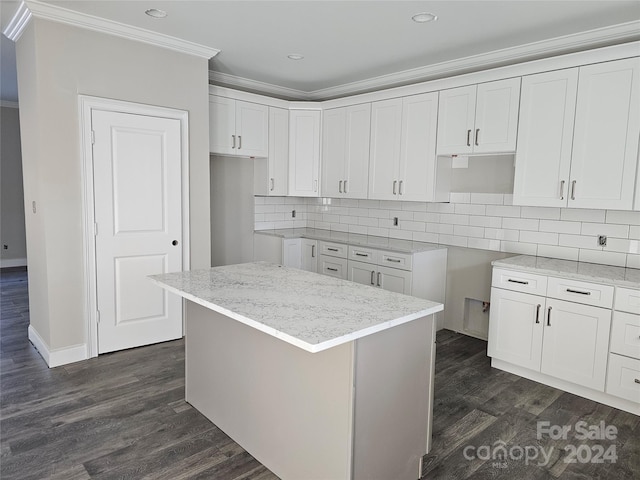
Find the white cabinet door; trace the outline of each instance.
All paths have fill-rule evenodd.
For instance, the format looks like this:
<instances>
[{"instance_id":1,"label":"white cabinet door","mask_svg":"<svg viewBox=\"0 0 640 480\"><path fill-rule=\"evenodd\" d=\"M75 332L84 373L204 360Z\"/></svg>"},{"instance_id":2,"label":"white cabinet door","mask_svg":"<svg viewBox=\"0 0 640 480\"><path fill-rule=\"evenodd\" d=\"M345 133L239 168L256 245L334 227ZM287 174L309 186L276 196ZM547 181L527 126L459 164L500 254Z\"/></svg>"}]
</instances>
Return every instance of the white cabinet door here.
<instances>
[{"instance_id":1,"label":"white cabinet door","mask_svg":"<svg viewBox=\"0 0 640 480\"><path fill-rule=\"evenodd\" d=\"M236 101L236 145L235 154L238 155L254 157L268 157L269 124L269 110L267 106L248 102Z\"/></svg>"},{"instance_id":2,"label":"white cabinet door","mask_svg":"<svg viewBox=\"0 0 640 480\"><path fill-rule=\"evenodd\" d=\"M287 110L278 108L269 107L269 148L268 163L269 167L268 188L269 195L280 196L287 195L289 152L289 114Z\"/></svg>"},{"instance_id":3,"label":"white cabinet door","mask_svg":"<svg viewBox=\"0 0 640 480\"><path fill-rule=\"evenodd\" d=\"M440 91L440 97L438 117L437 149L439 155L473 153L472 138L474 125L476 102L476 85Z\"/></svg>"},{"instance_id":4,"label":"white cabinet door","mask_svg":"<svg viewBox=\"0 0 640 480\"><path fill-rule=\"evenodd\" d=\"M323 112L323 125L322 164L322 195L329 197L338 197L343 195L343 185L345 178L345 169L347 161L347 108L338 108L329 110Z\"/></svg>"},{"instance_id":5,"label":"white cabinet door","mask_svg":"<svg viewBox=\"0 0 640 480\"><path fill-rule=\"evenodd\" d=\"M282 264L287 267L297 268L300 269L302 265L302 239L298 238L294 239L282 239Z\"/></svg>"},{"instance_id":6,"label":"white cabinet door","mask_svg":"<svg viewBox=\"0 0 640 480\"><path fill-rule=\"evenodd\" d=\"M313 272L317 272L318 261L317 244L317 240L303 238L301 241L301 269L307 271Z\"/></svg>"},{"instance_id":7,"label":"white cabinet door","mask_svg":"<svg viewBox=\"0 0 640 480\"><path fill-rule=\"evenodd\" d=\"M546 299L543 297L507 290L491 288L491 301L488 342L488 356L495 358L536 371L540 370L543 336L543 320Z\"/></svg>"},{"instance_id":8,"label":"white cabinet door","mask_svg":"<svg viewBox=\"0 0 640 480\"><path fill-rule=\"evenodd\" d=\"M520 92L520 78L513 78L500 81L478 84L477 91L475 122L475 130L473 136L473 153L508 152L516 150L516 141L518 126L518 116Z\"/></svg>"},{"instance_id":9,"label":"white cabinet door","mask_svg":"<svg viewBox=\"0 0 640 480\"><path fill-rule=\"evenodd\" d=\"M348 269L348 280L365 285L373 286L376 284L377 266L370 264L349 260L347 265Z\"/></svg>"},{"instance_id":10,"label":"white cabinet door","mask_svg":"<svg viewBox=\"0 0 640 480\"><path fill-rule=\"evenodd\" d=\"M377 266L377 272L376 285L386 290L407 295L411 295L412 279L412 272L381 266Z\"/></svg>"},{"instance_id":11,"label":"white cabinet door","mask_svg":"<svg viewBox=\"0 0 640 480\"><path fill-rule=\"evenodd\" d=\"M236 104L235 100L216 96L209 96L209 129L210 153L236 155L235 146L236 140L235 136L236 124Z\"/></svg>"},{"instance_id":12,"label":"white cabinet door","mask_svg":"<svg viewBox=\"0 0 640 480\"><path fill-rule=\"evenodd\" d=\"M353 106L347 108L346 117L346 165L343 189L343 196L347 198L367 198L368 191L369 169L370 131L371 127L371 104L366 104Z\"/></svg>"},{"instance_id":13,"label":"white cabinet door","mask_svg":"<svg viewBox=\"0 0 640 480\"><path fill-rule=\"evenodd\" d=\"M388 200L395 199L397 195L401 141L402 99L392 99L373 103L371 107L371 130L368 199Z\"/></svg>"},{"instance_id":14,"label":"white cabinet door","mask_svg":"<svg viewBox=\"0 0 640 480\"><path fill-rule=\"evenodd\" d=\"M343 258L338 258L321 254L318 258L318 268L317 273L319 273L341 279L347 280L348 274L347 259Z\"/></svg>"},{"instance_id":15,"label":"white cabinet door","mask_svg":"<svg viewBox=\"0 0 640 480\"><path fill-rule=\"evenodd\" d=\"M289 160L289 195L297 196L318 197L320 190L319 186L320 144L321 112L317 110L292 110L290 115Z\"/></svg>"},{"instance_id":16,"label":"white cabinet door","mask_svg":"<svg viewBox=\"0 0 640 480\"><path fill-rule=\"evenodd\" d=\"M573 68L523 77L515 168L513 204L524 205L558 207L566 206L567 202L578 77L578 68Z\"/></svg>"},{"instance_id":17,"label":"white cabinet door","mask_svg":"<svg viewBox=\"0 0 640 480\"><path fill-rule=\"evenodd\" d=\"M435 194L436 168L436 142L438 99L438 92L403 97L401 133L402 132L400 163L398 179L398 199L412 201L433 201Z\"/></svg>"},{"instance_id":18,"label":"white cabinet door","mask_svg":"<svg viewBox=\"0 0 640 480\"><path fill-rule=\"evenodd\" d=\"M638 58L628 59L591 65L580 68L573 144L570 193L568 206L578 208L619 209L631 209L633 205L634 186L638 159L638 148L640 125L640 62Z\"/></svg>"},{"instance_id":19,"label":"white cabinet door","mask_svg":"<svg viewBox=\"0 0 640 480\"><path fill-rule=\"evenodd\" d=\"M608 347L612 310L553 299L547 299L544 321L544 341L543 345L541 371L546 374L600 391L604 391L608 353Z\"/></svg>"}]
</instances>

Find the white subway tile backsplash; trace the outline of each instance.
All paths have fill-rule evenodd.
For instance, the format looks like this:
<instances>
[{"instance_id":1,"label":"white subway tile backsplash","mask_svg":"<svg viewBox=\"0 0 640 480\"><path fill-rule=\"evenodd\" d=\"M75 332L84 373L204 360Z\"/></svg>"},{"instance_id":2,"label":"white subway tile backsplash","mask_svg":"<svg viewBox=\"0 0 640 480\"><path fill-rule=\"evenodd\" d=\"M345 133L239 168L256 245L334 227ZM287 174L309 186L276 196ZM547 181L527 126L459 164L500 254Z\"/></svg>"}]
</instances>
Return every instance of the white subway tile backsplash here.
<instances>
[{"instance_id":1,"label":"white subway tile backsplash","mask_svg":"<svg viewBox=\"0 0 640 480\"><path fill-rule=\"evenodd\" d=\"M400 221L399 225L402 230L414 231L419 232L425 232L426 230L426 223L424 222L406 221Z\"/></svg>"},{"instance_id":2,"label":"white subway tile backsplash","mask_svg":"<svg viewBox=\"0 0 640 480\"><path fill-rule=\"evenodd\" d=\"M550 220L540 220L539 227L540 232L550 232L570 234L581 234L581 223L577 222L562 221Z\"/></svg>"},{"instance_id":3,"label":"white subway tile backsplash","mask_svg":"<svg viewBox=\"0 0 640 480\"><path fill-rule=\"evenodd\" d=\"M379 225L379 221L377 218L363 217L359 217L358 220L358 225L362 225L370 227L378 227Z\"/></svg>"},{"instance_id":4,"label":"white subway tile backsplash","mask_svg":"<svg viewBox=\"0 0 640 480\"><path fill-rule=\"evenodd\" d=\"M275 205L270 205L258 204L260 205L255 205L255 209L254 212L257 213L274 213L275 211Z\"/></svg>"},{"instance_id":5,"label":"white subway tile backsplash","mask_svg":"<svg viewBox=\"0 0 640 480\"><path fill-rule=\"evenodd\" d=\"M394 225L394 220L387 218L381 218L383 219L379 219L378 224L379 227L384 228L394 228L398 229L400 227L396 225Z\"/></svg>"},{"instance_id":6,"label":"white subway tile backsplash","mask_svg":"<svg viewBox=\"0 0 640 480\"><path fill-rule=\"evenodd\" d=\"M569 260L578 261L579 252L578 248L550 245L538 245L537 254L539 256Z\"/></svg>"},{"instance_id":7,"label":"white subway tile backsplash","mask_svg":"<svg viewBox=\"0 0 640 480\"><path fill-rule=\"evenodd\" d=\"M506 205L513 205L513 194L504 194L503 204Z\"/></svg>"},{"instance_id":8,"label":"white subway tile backsplash","mask_svg":"<svg viewBox=\"0 0 640 480\"><path fill-rule=\"evenodd\" d=\"M626 266L627 268L631 268L640 269L640 255L632 254L628 254L627 257L627 261Z\"/></svg>"},{"instance_id":9,"label":"white subway tile backsplash","mask_svg":"<svg viewBox=\"0 0 640 480\"><path fill-rule=\"evenodd\" d=\"M441 234L439 237L439 243L442 244L463 247L467 247L468 242L468 238L464 237L451 235Z\"/></svg>"},{"instance_id":10,"label":"white subway tile backsplash","mask_svg":"<svg viewBox=\"0 0 640 480\"><path fill-rule=\"evenodd\" d=\"M561 214L560 219L569 221L592 222L599 222L601 223L605 221L605 210L577 209L572 209L566 208L561 210Z\"/></svg>"},{"instance_id":11,"label":"white subway tile backsplash","mask_svg":"<svg viewBox=\"0 0 640 480\"><path fill-rule=\"evenodd\" d=\"M624 267L626 264L627 255L623 253L612 252L608 252L593 250L581 249L579 253L579 261L583 262L604 264Z\"/></svg>"},{"instance_id":12,"label":"white subway tile backsplash","mask_svg":"<svg viewBox=\"0 0 640 480\"><path fill-rule=\"evenodd\" d=\"M521 217L521 207L519 206L490 205L487 205L486 210L486 215L489 216L512 217Z\"/></svg>"},{"instance_id":13,"label":"white subway tile backsplash","mask_svg":"<svg viewBox=\"0 0 640 480\"><path fill-rule=\"evenodd\" d=\"M629 238L632 239L636 240L640 240L640 226L637 226L631 225L629 231Z\"/></svg>"},{"instance_id":14,"label":"white subway tile backsplash","mask_svg":"<svg viewBox=\"0 0 640 480\"><path fill-rule=\"evenodd\" d=\"M486 193L471 193L471 197L470 202L473 204L498 205L504 205L504 194Z\"/></svg>"},{"instance_id":15,"label":"white subway tile backsplash","mask_svg":"<svg viewBox=\"0 0 640 480\"><path fill-rule=\"evenodd\" d=\"M477 216L470 216L469 221L469 225L474 226L478 226L496 228L502 228L502 217Z\"/></svg>"},{"instance_id":16,"label":"white subway tile backsplash","mask_svg":"<svg viewBox=\"0 0 640 480\"><path fill-rule=\"evenodd\" d=\"M427 210L427 206L428 204L424 202L414 202L403 201L401 204L402 210L405 210L417 212L426 212Z\"/></svg>"},{"instance_id":17,"label":"white subway tile backsplash","mask_svg":"<svg viewBox=\"0 0 640 480\"><path fill-rule=\"evenodd\" d=\"M509 229L522 230L537 231L539 228L539 220L535 219L511 218L503 218L502 224L503 228Z\"/></svg>"},{"instance_id":18,"label":"white subway tile backsplash","mask_svg":"<svg viewBox=\"0 0 640 480\"><path fill-rule=\"evenodd\" d=\"M427 203L427 212L441 213L450 214L454 213L454 204L448 203Z\"/></svg>"},{"instance_id":19,"label":"white subway tile backsplash","mask_svg":"<svg viewBox=\"0 0 640 480\"><path fill-rule=\"evenodd\" d=\"M426 223L426 232L433 233L452 235L453 233L453 225L448 224L434 223Z\"/></svg>"},{"instance_id":20,"label":"white subway tile backsplash","mask_svg":"<svg viewBox=\"0 0 640 480\"><path fill-rule=\"evenodd\" d=\"M368 209L373 208L381 208L380 205L380 201L378 200L366 200L360 199L362 200L358 200L358 207L360 208L364 208ZM385 208L387 207L382 207Z\"/></svg>"},{"instance_id":21,"label":"white subway tile backsplash","mask_svg":"<svg viewBox=\"0 0 640 480\"><path fill-rule=\"evenodd\" d=\"M522 206L521 209L521 216L524 218L533 218L551 220L559 220L561 213L560 214L561 209L552 207L530 207Z\"/></svg>"},{"instance_id":22,"label":"white subway tile backsplash","mask_svg":"<svg viewBox=\"0 0 640 480\"><path fill-rule=\"evenodd\" d=\"M613 238L609 237L607 240L607 245L603 249L604 252L608 251L624 253L636 254L640 254L640 241L636 240Z\"/></svg>"},{"instance_id":23,"label":"white subway tile backsplash","mask_svg":"<svg viewBox=\"0 0 640 480\"><path fill-rule=\"evenodd\" d=\"M399 230L389 229L389 237L392 238L400 239L405 240L412 240L413 238L413 232L405 230Z\"/></svg>"},{"instance_id":24,"label":"white subway tile backsplash","mask_svg":"<svg viewBox=\"0 0 640 480\"><path fill-rule=\"evenodd\" d=\"M558 244L561 246L573 247L583 249L603 250L601 249L603 248L599 246L596 237L578 235L564 234L560 234Z\"/></svg>"},{"instance_id":25,"label":"white subway tile backsplash","mask_svg":"<svg viewBox=\"0 0 640 480\"><path fill-rule=\"evenodd\" d=\"M520 232L519 241L521 242L541 244L548 245L558 245L558 233L542 232L529 231L525 230Z\"/></svg>"},{"instance_id":26,"label":"white subway tile backsplash","mask_svg":"<svg viewBox=\"0 0 640 480\"><path fill-rule=\"evenodd\" d=\"M414 241L432 243L438 243L438 234L434 233L418 232L412 232L412 240Z\"/></svg>"},{"instance_id":27,"label":"white subway tile backsplash","mask_svg":"<svg viewBox=\"0 0 640 480\"><path fill-rule=\"evenodd\" d=\"M630 211L623 211L607 210L606 213L606 223L623 224L640 225L640 212Z\"/></svg>"},{"instance_id":28,"label":"white subway tile backsplash","mask_svg":"<svg viewBox=\"0 0 640 480\"><path fill-rule=\"evenodd\" d=\"M444 214L440 214L440 222L445 224L460 225L469 225L469 215L450 214L446 214L442 213Z\"/></svg>"},{"instance_id":29,"label":"white subway tile backsplash","mask_svg":"<svg viewBox=\"0 0 640 480\"><path fill-rule=\"evenodd\" d=\"M501 251L509 253L531 255L536 255L537 249L537 245L533 244L517 242L505 241L503 240L501 243Z\"/></svg>"},{"instance_id":30,"label":"white subway tile backsplash","mask_svg":"<svg viewBox=\"0 0 640 480\"><path fill-rule=\"evenodd\" d=\"M440 214L436 213L422 212L414 212L413 219L416 221L434 222L438 223L440 220Z\"/></svg>"},{"instance_id":31,"label":"white subway tile backsplash","mask_svg":"<svg viewBox=\"0 0 640 480\"><path fill-rule=\"evenodd\" d=\"M450 202L453 203L470 203L471 201L471 194L469 193L452 193L454 192L450 193Z\"/></svg>"},{"instance_id":32,"label":"white subway tile backsplash","mask_svg":"<svg viewBox=\"0 0 640 480\"><path fill-rule=\"evenodd\" d=\"M367 233L367 228L369 227L358 225L350 225L349 228L349 233L360 234L366 235Z\"/></svg>"},{"instance_id":33,"label":"white subway tile backsplash","mask_svg":"<svg viewBox=\"0 0 640 480\"><path fill-rule=\"evenodd\" d=\"M472 248L488 250L499 251L500 249L500 241L496 240L492 240L479 238L468 238L467 248Z\"/></svg>"},{"instance_id":34,"label":"white subway tile backsplash","mask_svg":"<svg viewBox=\"0 0 640 480\"><path fill-rule=\"evenodd\" d=\"M375 236L388 237L390 236L390 229L374 227L367 227L367 235ZM396 230L394 233L397 232Z\"/></svg>"},{"instance_id":35,"label":"white subway tile backsplash","mask_svg":"<svg viewBox=\"0 0 640 480\"><path fill-rule=\"evenodd\" d=\"M629 234L629 225L608 224L598 223L582 223L582 229L581 231L582 235L594 235L592 236L605 235L620 238L628 238Z\"/></svg>"},{"instance_id":36,"label":"white subway tile backsplash","mask_svg":"<svg viewBox=\"0 0 640 480\"><path fill-rule=\"evenodd\" d=\"M416 212L410 211L389 211L389 218L393 218L396 217L400 220L398 221L409 220L414 220L414 219Z\"/></svg>"},{"instance_id":37,"label":"white subway tile backsplash","mask_svg":"<svg viewBox=\"0 0 640 480\"><path fill-rule=\"evenodd\" d=\"M454 235L480 238L484 238L484 227L477 227L458 225L454 225Z\"/></svg>"},{"instance_id":38,"label":"white subway tile backsplash","mask_svg":"<svg viewBox=\"0 0 640 480\"><path fill-rule=\"evenodd\" d=\"M485 232L484 237L490 239L500 240L504 240L512 242L517 242L519 239L519 234L521 233L517 230L512 230L489 228L485 228Z\"/></svg>"},{"instance_id":39,"label":"white subway tile backsplash","mask_svg":"<svg viewBox=\"0 0 640 480\"><path fill-rule=\"evenodd\" d=\"M455 214L483 215L485 215L486 209L486 205L466 204L454 204L454 210Z\"/></svg>"},{"instance_id":40,"label":"white subway tile backsplash","mask_svg":"<svg viewBox=\"0 0 640 480\"><path fill-rule=\"evenodd\" d=\"M380 200L379 203L379 208L391 210L402 210L402 202L391 200Z\"/></svg>"}]
</instances>

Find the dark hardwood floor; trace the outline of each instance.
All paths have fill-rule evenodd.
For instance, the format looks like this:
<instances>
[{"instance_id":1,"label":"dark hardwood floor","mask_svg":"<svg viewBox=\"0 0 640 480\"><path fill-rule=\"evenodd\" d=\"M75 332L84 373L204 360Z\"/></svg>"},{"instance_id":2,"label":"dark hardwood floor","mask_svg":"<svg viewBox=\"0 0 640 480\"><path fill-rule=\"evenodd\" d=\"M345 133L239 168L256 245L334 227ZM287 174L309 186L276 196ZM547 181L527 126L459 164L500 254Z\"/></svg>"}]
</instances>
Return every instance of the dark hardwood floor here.
<instances>
[{"instance_id":1,"label":"dark hardwood floor","mask_svg":"<svg viewBox=\"0 0 640 480\"><path fill-rule=\"evenodd\" d=\"M3 270L1 276L0 364L0 479L55 479L74 480L91 479L272 479L276 477L192 407L184 402L184 342L176 341L114 353L50 370L26 337L29 321L26 273L20 269ZM437 340L433 449L424 459L424 478L432 479L640 479L640 417L490 368L485 342L448 331L440 331ZM616 439L582 440L575 438L575 424L581 420L588 426L605 425L617 428ZM538 438L538 422L548 422L550 426L572 426L566 439L553 440L546 434ZM566 463L572 448L578 452L578 463ZM506 451L506 458L486 458ZM601 457L599 444L608 455ZM603 463L586 461L601 458Z\"/></svg>"}]
</instances>

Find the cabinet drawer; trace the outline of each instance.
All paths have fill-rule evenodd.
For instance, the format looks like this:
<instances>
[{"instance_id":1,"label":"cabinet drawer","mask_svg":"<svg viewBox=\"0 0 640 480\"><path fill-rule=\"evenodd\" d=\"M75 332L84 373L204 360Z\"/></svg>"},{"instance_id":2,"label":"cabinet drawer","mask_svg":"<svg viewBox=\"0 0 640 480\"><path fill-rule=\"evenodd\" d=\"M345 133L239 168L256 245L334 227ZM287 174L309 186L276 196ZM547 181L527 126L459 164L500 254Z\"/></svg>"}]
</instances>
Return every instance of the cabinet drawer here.
<instances>
[{"instance_id":1,"label":"cabinet drawer","mask_svg":"<svg viewBox=\"0 0 640 480\"><path fill-rule=\"evenodd\" d=\"M613 300L614 287L609 285L603 285L574 280L565 279L553 277L549 277L548 281L547 296L550 297L588 305L606 308L612 308Z\"/></svg>"},{"instance_id":2,"label":"cabinet drawer","mask_svg":"<svg viewBox=\"0 0 640 480\"><path fill-rule=\"evenodd\" d=\"M620 312L614 312L611 334L610 349L611 352L636 358L640 360L640 315L636 315Z\"/></svg>"},{"instance_id":3,"label":"cabinet drawer","mask_svg":"<svg viewBox=\"0 0 640 480\"><path fill-rule=\"evenodd\" d=\"M349 246L348 255L348 259L357 261L377 264L379 252L376 250L363 247Z\"/></svg>"},{"instance_id":4,"label":"cabinet drawer","mask_svg":"<svg viewBox=\"0 0 640 480\"><path fill-rule=\"evenodd\" d=\"M509 270L505 270L498 268L494 268L492 276L492 286L499 288L537 295L545 296L547 288L547 277L542 275Z\"/></svg>"},{"instance_id":5,"label":"cabinet drawer","mask_svg":"<svg viewBox=\"0 0 640 480\"><path fill-rule=\"evenodd\" d=\"M347 259L348 246L344 244L323 241L319 241L319 248L320 254L335 257Z\"/></svg>"},{"instance_id":6,"label":"cabinet drawer","mask_svg":"<svg viewBox=\"0 0 640 480\"><path fill-rule=\"evenodd\" d=\"M612 353L609 356L609 361L607 379L606 393L632 401L640 403L640 360L632 359Z\"/></svg>"},{"instance_id":7,"label":"cabinet drawer","mask_svg":"<svg viewBox=\"0 0 640 480\"><path fill-rule=\"evenodd\" d=\"M617 287L615 294L614 310L631 313L640 314L640 290L636 290L627 288Z\"/></svg>"},{"instance_id":8,"label":"cabinet drawer","mask_svg":"<svg viewBox=\"0 0 640 480\"><path fill-rule=\"evenodd\" d=\"M332 257L325 255L320 255L319 258L318 273L347 280L347 259Z\"/></svg>"},{"instance_id":9,"label":"cabinet drawer","mask_svg":"<svg viewBox=\"0 0 640 480\"><path fill-rule=\"evenodd\" d=\"M412 267L412 255L408 254L388 252L383 251L379 253L379 265L411 271Z\"/></svg>"}]
</instances>

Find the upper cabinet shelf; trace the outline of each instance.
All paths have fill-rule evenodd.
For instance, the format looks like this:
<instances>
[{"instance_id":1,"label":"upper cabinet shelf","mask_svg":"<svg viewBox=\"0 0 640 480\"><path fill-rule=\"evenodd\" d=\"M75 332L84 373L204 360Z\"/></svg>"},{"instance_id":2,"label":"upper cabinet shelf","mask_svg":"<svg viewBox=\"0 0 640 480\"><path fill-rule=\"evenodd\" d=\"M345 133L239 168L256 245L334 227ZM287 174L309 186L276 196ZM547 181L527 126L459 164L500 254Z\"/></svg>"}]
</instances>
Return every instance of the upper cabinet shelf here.
<instances>
[{"instance_id":1,"label":"upper cabinet shelf","mask_svg":"<svg viewBox=\"0 0 640 480\"><path fill-rule=\"evenodd\" d=\"M438 115L437 155L498 153L507 152L515 152L516 142L520 88L520 78L503 80L441 91Z\"/></svg>"}]
</instances>

